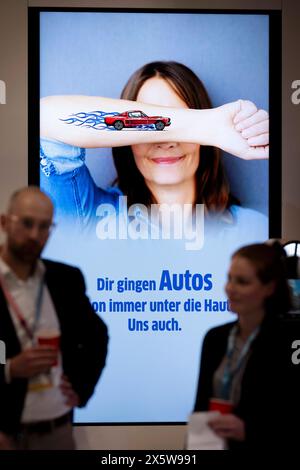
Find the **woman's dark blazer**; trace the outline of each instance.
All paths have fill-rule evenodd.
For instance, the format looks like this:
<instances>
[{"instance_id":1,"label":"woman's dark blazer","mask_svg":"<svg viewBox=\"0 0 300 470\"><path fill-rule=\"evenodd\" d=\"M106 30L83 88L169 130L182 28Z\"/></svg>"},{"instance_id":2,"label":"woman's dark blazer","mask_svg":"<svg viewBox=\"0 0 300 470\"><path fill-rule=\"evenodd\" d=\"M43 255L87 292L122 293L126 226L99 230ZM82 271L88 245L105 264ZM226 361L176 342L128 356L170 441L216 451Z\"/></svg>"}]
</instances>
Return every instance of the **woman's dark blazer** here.
<instances>
[{"instance_id":1,"label":"woman's dark blazer","mask_svg":"<svg viewBox=\"0 0 300 470\"><path fill-rule=\"evenodd\" d=\"M281 447L292 446L300 436L296 429L296 423L292 421L296 413L299 418L300 396L296 397L296 389L299 393L298 378L291 362L291 345L294 337L299 328L299 322L296 328L286 319L274 319L269 315L264 320L258 335L252 344L251 353L242 378L240 400L233 412L245 422L246 437L245 442L229 441L229 448L233 449L260 448L269 448L277 445ZM228 335L235 322L211 329L207 334L203 342L199 381L197 391L194 411L208 411L209 400L213 395L212 386L214 374L226 352Z\"/></svg>"}]
</instances>

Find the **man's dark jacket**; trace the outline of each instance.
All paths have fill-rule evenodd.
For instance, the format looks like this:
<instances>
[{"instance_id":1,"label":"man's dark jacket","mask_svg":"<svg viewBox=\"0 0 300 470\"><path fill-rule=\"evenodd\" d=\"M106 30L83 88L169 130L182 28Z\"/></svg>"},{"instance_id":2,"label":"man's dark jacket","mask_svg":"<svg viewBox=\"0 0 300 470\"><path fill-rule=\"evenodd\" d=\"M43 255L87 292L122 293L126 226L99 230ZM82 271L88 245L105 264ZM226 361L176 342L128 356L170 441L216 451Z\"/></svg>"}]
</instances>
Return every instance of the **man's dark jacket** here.
<instances>
[{"instance_id":1,"label":"man's dark jacket","mask_svg":"<svg viewBox=\"0 0 300 470\"><path fill-rule=\"evenodd\" d=\"M43 260L46 267L45 278L59 321L61 330L61 348L63 363L63 372L69 379L80 400L80 406L84 406L91 396L105 364L108 340L107 329L104 323L94 312L85 293L85 285L83 277L79 269L55 262ZM13 379L10 384L6 384L4 377L4 366L0 364L0 430L12 434L18 431L27 388L27 379ZM0 287L0 339L6 343L6 359L11 358L20 353L21 349L3 292Z\"/></svg>"}]
</instances>

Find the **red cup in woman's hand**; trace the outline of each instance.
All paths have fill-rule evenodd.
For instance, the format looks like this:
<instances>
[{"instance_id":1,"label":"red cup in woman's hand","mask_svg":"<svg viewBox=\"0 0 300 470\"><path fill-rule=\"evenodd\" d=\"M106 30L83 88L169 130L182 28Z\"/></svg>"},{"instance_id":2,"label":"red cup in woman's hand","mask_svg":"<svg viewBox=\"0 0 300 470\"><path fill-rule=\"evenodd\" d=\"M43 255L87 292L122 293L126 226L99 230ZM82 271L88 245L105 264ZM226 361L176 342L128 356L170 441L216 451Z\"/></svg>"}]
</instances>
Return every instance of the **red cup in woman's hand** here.
<instances>
[{"instance_id":1,"label":"red cup in woman's hand","mask_svg":"<svg viewBox=\"0 0 300 470\"><path fill-rule=\"evenodd\" d=\"M231 401L215 398L211 398L209 404L209 411L218 411L222 414L228 414L232 413L233 407L233 405Z\"/></svg>"}]
</instances>

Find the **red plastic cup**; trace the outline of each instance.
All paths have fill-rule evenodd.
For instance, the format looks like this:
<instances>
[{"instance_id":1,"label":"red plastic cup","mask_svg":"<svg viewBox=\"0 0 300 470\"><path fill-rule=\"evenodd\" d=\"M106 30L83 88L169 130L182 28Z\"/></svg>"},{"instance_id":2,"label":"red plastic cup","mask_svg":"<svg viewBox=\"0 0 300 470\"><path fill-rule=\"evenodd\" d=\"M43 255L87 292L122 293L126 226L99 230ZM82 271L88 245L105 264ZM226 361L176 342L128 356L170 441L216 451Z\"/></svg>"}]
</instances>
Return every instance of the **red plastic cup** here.
<instances>
[{"instance_id":1,"label":"red plastic cup","mask_svg":"<svg viewBox=\"0 0 300 470\"><path fill-rule=\"evenodd\" d=\"M209 411L218 411L222 414L227 414L231 413L233 409L233 405L231 401L215 398L211 398L209 404Z\"/></svg>"},{"instance_id":2,"label":"red plastic cup","mask_svg":"<svg viewBox=\"0 0 300 470\"><path fill-rule=\"evenodd\" d=\"M54 367L58 365L58 354L60 347L60 333L56 330L41 330L36 333L38 345L43 346L50 346L50 347L55 349L57 353L57 359L52 363L52 367Z\"/></svg>"}]
</instances>

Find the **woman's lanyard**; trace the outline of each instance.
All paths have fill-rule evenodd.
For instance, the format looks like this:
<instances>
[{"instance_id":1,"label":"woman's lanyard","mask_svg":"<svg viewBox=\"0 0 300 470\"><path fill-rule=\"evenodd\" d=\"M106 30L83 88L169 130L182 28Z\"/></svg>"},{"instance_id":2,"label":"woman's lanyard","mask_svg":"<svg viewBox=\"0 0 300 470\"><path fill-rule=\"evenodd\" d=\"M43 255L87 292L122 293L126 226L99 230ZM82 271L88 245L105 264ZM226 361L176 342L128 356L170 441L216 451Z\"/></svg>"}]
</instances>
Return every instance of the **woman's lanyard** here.
<instances>
[{"instance_id":1,"label":"woman's lanyard","mask_svg":"<svg viewBox=\"0 0 300 470\"><path fill-rule=\"evenodd\" d=\"M232 329L228 338L227 348L226 355L226 363L222 379L221 395L224 400L229 400L230 398L231 387L233 378L240 369L250 349L251 345L253 341L256 337L259 331L259 327L256 328L247 339L243 347L239 356L236 364L234 368L232 366L232 360L235 347L236 339L238 331L238 327L236 324Z\"/></svg>"},{"instance_id":2,"label":"woman's lanyard","mask_svg":"<svg viewBox=\"0 0 300 470\"><path fill-rule=\"evenodd\" d=\"M3 277L0 273L0 284L2 288L3 292L8 304L11 308L12 312L14 313L23 329L24 329L29 339L33 342L35 331L41 315L41 309L43 297L44 285L44 279L42 278L39 284L39 287L36 299L35 308L35 313L34 322L32 327L30 327L23 314L19 306L18 306L6 285Z\"/></svg>"}]
</instances>

